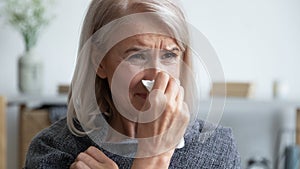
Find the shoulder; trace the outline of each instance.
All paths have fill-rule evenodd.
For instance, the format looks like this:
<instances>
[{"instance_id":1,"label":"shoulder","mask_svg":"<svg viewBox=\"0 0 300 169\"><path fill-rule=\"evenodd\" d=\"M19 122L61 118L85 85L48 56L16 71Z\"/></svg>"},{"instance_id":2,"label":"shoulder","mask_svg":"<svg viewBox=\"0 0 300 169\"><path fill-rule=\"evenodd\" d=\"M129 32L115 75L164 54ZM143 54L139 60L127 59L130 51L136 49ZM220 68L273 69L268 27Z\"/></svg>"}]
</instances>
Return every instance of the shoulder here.
<instances>
[{"instance_id":1,"label":"shoulder","mask_svg":"<svg viewBox=\"0 0 300 169\"><path fill-rule=\"evenodd\" d=\"M47 163L47 168L54 168L58 166L60 167L66 166L66 168L73 162L79 152L85 150L88 145L88 138L84 137L77 137L72 134L68 129L66 119L62 119L49 127L43 130L34 137L29 147L28 152L26 158L26 164L25 168L45 168Z\"/></svg>"},{"instance_id":2,"label":"shoulder","mask_svg":"<svg viewBox=\"0 0 300 169\"><path fill-rule=\"evenodd\" d=\"M186 144L184 148L175 150L176 158L182 158L182 156L185 156L183 161L191 161L187 163L179 164L177 165L187 165L181 167L189 168L189 166L193 168L197 166L199 168L231 168L236 169L241 168L240 163L240 157L236 145L233 134L232 129L230 128L219 126L215 126L210 124L206 124L202 121L198 120L190 127L188 129L185 136L185 140Z\"/></svg>"}]
</instances>

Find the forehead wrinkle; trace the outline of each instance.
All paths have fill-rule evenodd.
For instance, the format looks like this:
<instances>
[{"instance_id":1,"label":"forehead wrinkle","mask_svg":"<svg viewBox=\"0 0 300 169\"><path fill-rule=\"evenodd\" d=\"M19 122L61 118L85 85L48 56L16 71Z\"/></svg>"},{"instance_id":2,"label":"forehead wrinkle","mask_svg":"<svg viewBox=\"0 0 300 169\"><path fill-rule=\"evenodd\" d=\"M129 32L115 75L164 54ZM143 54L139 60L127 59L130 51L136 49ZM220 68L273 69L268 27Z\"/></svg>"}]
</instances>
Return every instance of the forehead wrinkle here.
<instances>
[{"instance_id":1,"label":"forehead wrinkle","mask_svg":"<svg viewBox=\"0 0 300 169\"><path fill-rule=\"evenodd\" d=\"M134 44L135 44L143 47L155 49L162 49L171 50L178 47L177 43L171 38L158 35L140 35L135 37L134 38L133 40Z\"/></svg>"}]
</instances>

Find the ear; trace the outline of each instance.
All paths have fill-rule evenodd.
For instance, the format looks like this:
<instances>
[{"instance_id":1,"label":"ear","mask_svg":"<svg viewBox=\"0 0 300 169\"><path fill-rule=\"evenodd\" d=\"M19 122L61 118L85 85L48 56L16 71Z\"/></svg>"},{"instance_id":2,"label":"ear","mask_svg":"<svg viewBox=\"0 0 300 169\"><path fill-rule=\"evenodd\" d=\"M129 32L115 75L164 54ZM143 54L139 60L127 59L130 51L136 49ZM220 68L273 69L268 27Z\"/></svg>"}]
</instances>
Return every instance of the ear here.
<instances>
[{"instance_id":1,"label":"ear","mask_svg":"<svg viewBox=\"0 0 300 169\"><path fill-rule=\"evenodd\" d=\"M97 74L100 78L104 79L108 77L107 76L104 65L103 66L103 62L101 62L97 70Z\"/></svg>"}]
</instances>

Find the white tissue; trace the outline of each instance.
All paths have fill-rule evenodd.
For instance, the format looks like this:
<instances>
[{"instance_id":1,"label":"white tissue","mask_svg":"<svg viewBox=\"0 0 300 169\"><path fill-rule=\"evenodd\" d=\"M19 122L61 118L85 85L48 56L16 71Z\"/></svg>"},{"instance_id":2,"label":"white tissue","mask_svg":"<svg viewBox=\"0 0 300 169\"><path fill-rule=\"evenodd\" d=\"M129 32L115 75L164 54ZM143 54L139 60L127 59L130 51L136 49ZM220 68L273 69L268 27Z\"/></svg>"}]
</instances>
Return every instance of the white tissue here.
<instances>
[{"instance_id":1,"label":"white tissue","mask_svg":"<svg viewBox=\"0 0 300 169\"><path fill-rule=\"evenodd\" d=\"M185 143L185 141L183 137L182 137L179 143L176 148L179 149L184 147Z\"/></svg>"},{"instance_id":2,"label":"white tissue","mask_svg":"<svg viewBox=\"0 0 300 169\"><path fill-rule=\"evenodd\" d=\"M155 80L142 80L142 84L146 87L149 92L152 90ZM179 79L175 79L177 84L180 85L180 83Z\"/></svg>"},{"instance_id":3,"label":"white tissue","mask_svg":"<svg viewBox=\"0 0 300 169\"><path fill-rule=\"evenodd\" d=\"M152 90L153 86L155 81L153 80L142 80L142 84L146 87L149 92Z\"/></svg>"}]
</instances>

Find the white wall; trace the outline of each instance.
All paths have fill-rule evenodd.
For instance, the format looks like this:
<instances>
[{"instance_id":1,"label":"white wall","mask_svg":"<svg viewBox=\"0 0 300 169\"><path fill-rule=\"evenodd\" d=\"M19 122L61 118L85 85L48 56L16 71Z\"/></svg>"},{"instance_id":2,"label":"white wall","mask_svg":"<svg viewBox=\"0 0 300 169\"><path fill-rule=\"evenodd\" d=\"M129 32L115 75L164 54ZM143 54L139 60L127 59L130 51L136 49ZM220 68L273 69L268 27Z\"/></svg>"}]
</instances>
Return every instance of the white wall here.
<instances>
[{"instance_id":1,"label":"white wall","mask_svg":"<svg viewBox=\"0 0 300 169\"><path fill-rule=\"evenodd\" d=\"M300 90L298 87L300 83L300 79L295 76L300 72L299 62L300 58L300 1L296 0L266 0L262 1L256 0L228 0L224 1L216 0L196 0L186 0L184 4L191 22L208 38L215 48L221 60L227 80L237 80L250 81L256 83L256 91L255 95L260 98L270 98L272 89L272 80L278 79L289 84L290 92L289 98L300 98Z\"/></svg>"},{"instance_id":2,"label":"white wall","mask_svg":"<svg viewBox=\"0 0 300 169\"><path fill-rule=\"evenodd\" d=\"M291 89L288 98L295 99L300 99L300 80L297 75L300 71L300 9L300 1L296 0L228 0L224 1L218 0L186 0L182 3L185 6L189 21L201 31L209 40L216 50L224 69L227 80L240 81L250 81L256 84L256 98L262 98L267 99L271 98L272 82L275 78L287 83ZM70 82L74 66L78 43L81 23L89 1L83 0L76 1L70 0L58 1L54 9L56 17L43 33L40 38L36 51L43 59L45 72L44 77L44 94L55 94L57 85L61 83L66 83ZM6 25L2 24L0 28L0 94L11 95L17 95L17 69L16 65L18 57L24 50L21 38L17 32ZM17 114L12 111L8 115L9 147L9 153L10 159L14 157L16 152L15 143L17 139ZM15 162L10 160L8 168L16 168Z\"/></svg>"}]
</instances>

